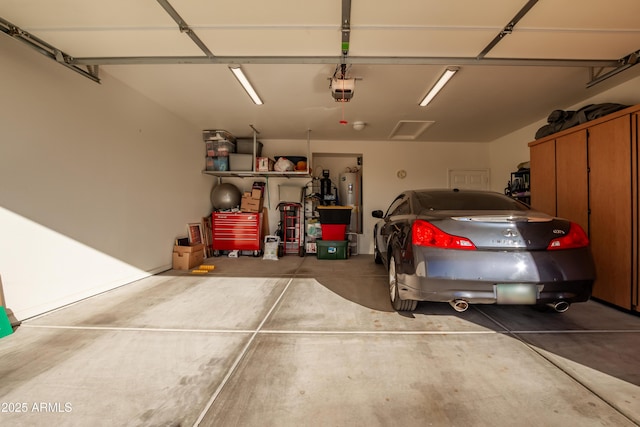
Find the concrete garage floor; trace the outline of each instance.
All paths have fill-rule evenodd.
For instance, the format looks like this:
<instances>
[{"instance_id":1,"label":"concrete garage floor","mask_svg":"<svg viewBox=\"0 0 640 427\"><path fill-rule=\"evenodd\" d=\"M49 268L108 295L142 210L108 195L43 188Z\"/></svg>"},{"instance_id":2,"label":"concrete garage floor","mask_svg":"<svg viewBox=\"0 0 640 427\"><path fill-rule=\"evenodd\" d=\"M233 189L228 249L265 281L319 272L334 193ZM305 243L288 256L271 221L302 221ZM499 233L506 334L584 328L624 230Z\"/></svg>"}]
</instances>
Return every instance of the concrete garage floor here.
<instances>
[{"instance_id":1,"label":"concrete garage floor","mask_svg":"<svg viewBox=\"0 0 640 427\"><path fill-rule=\"evenodd\" d=\"M527 306L472 306L467 312L457 313L447 304L421 303L414 314L393 313L387 298L386 271L365 254L346 260L318 260L313 257L286 256L275 262L251 257L208 259L217 268L206 276L171 270L24 322L15 333L0 340L0 424L7 426L436 426L626 426L640 425L640 318L594 302L574 305L564 314L538 312Z\"/></svg>"}]
</instances>

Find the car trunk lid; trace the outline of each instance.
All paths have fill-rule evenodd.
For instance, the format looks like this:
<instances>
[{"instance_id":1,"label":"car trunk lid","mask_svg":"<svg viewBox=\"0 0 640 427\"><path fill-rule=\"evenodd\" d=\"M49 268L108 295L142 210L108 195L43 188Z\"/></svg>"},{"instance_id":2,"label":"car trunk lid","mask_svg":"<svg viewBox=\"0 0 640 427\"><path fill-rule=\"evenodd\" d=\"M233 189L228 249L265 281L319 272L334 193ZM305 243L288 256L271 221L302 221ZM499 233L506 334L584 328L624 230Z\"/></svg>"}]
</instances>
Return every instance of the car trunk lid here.
<instances>
[{"instance_id":1,"label":"car trunk lid","mask_svg":"<svg viewBox=\"0 0 640 427\"><path fill-rule=\"evenodd\" d=\"M554 218L547 215L535 212L514 211L512 212L466 212L463 216L452 212L433 224L447 233L467 238L479 249L520 250L545 250L553 239L566 235L570 228L570 221Z\"/></svg>"}]
</instances>

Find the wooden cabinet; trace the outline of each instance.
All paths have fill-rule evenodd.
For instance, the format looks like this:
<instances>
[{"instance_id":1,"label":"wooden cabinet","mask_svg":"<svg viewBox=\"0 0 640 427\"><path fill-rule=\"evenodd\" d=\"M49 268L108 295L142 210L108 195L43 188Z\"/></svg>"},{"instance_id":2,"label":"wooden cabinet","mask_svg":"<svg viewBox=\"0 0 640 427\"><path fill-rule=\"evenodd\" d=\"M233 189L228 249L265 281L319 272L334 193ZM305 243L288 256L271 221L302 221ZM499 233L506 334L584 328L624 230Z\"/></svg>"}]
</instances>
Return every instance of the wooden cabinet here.
<instances>
[{"instance_id":1,"label":"wooden cabinet","mask_svg":"<svg viewBox=\"0 0 640 427\"><path fill-rule=\"evenodd\" d=\"M556 190L557 194L556 215L565 218L569 218L579 224L585 231L589 232L588 203L588 186L587 137L587 130L581 130L556 139Z\"/></svg>"},{"instance_id":2,"label":"wooden cabinet","mask_svg":"<svg viewBox=\"0 0 640 427\"><path fill-rule=\"evenodd\" d=\"M638 166L638 161L640 141L640 113L634 112L631 116L632 145L631 150L632 155L631 160L631 168L632 172L631 179L632 183L631 192L631 196L632 218L635 218L632 222L631 258L632 266L631 274L632 290L632 298L631 305L633 310L640 312L640 235L639 227L640 217L639 209L640 203L640 174Z\"/></svg>"},{"instance_id":3,"label":"wooden cabinet","mask_svg":"<svg viewBox=\"0 0 640 427\"><path fill-rule=\"evenodd\" d=\"M589 159L589 234L598 277L594 285L593 296L625 308L631 309L631 252L633 215L631 209L631 148L630 115L589 127L588 151Z\"/></svg>"},{"instance_id":4,"label":"wooden cabinet","mask_svg":"<svg viewBox=\"0 0 640 427\"><path fill-rule=\"evenodd\" d=\"M538 210L574 221L581 225L589 235L596 268L597 276L593 291L593 297L626 309L639 311L638 268L640 264L638 245L638 177L637 158L639 106L635 106L530 143L531 179L532 206Z\"/></svg>"},{"instance_id":5,"label":"wooden cabinet","mask_svg":"<svg viewBox=\"0 0 640 427\"><path fill-rule=\"evenodd\" d=\"M552 215L556 215L556 190L555 145L555 140L551 139L534 145L530 145L530 188L536 190L531 192L531 206L538 210Z\"/></svg>"}]
</instances>

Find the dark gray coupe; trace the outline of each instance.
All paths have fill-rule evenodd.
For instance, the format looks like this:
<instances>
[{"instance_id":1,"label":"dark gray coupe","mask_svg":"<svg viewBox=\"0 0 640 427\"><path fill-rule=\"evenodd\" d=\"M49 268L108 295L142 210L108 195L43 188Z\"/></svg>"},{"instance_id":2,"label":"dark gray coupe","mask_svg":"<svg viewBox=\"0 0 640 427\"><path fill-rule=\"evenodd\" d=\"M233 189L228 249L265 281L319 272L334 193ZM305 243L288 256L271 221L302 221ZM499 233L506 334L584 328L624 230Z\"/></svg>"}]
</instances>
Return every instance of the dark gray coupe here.
<instances>
[{"instance_id":1,"label":"dark gray coupe","mask_svg":"<svg viewBox=\"0 0 640 427\"><path fill-rule=\"evenodd\" d=\"M595 269L589 246L589 240L583 229L576 223L532 210L529 206L509 197L496 192L449 189L407 190L395 199L385 213L380 210L373 211L372 216L380 219L373 228L375 263L383 263L388 269L390 298L395 311L413 311L418 301L449 302L456 311L465 311L470 304L517 304L549 306L558 312L565 312L571 303L587 301L590 297L595 276Z\"/></svg>"}]
</instances>

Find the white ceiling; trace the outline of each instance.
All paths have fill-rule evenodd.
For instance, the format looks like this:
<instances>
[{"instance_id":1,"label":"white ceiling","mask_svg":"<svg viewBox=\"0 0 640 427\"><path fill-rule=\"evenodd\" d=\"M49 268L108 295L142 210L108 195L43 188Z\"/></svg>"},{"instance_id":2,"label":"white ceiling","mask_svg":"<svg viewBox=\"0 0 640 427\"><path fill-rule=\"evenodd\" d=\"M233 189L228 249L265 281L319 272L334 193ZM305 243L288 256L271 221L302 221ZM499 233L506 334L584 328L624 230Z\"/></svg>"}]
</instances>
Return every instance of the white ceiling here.
<instances>
[{"instance_id":1,"label":"white ceiling","mask_svg":"<svg viewBox=\"0 0 640 427\"><path fill-rule=\"evenodd\" d=\"M213 55L211 61L162 6L163 0L0 0L0 17L67 54L72 62L83 68L88 64L100 64L99 78L115 77L203 129L225 129L238 136L250 135L252 123L265 139L304 139L309 128L313 139L344 140L386 140L400 121L434 121L417 139L421 141L489 141L546 116L553 109L568 107L603 90L640 74L640 67L633 67L587 90L586 84L591 80L589 61L616 61L640 49L640 0L539 0L483 59L474 60L524 7L528 0L351 0L349 53L346 58L350 77L358 78L352 102L336 103L330 95L329 80L341 59L342 0L168 0L171 6ZM419 108L418 103L447 66L460 66L460 70L429 106ZM264 101L264 105L254 105L227 68L230 62L239 63ZM367 122L365 130L358 132L339 120ZM579 66L570 65L568 60L582 60ZM532 59L544 60L532 66Z\"/></svg>"}]
</instances>

